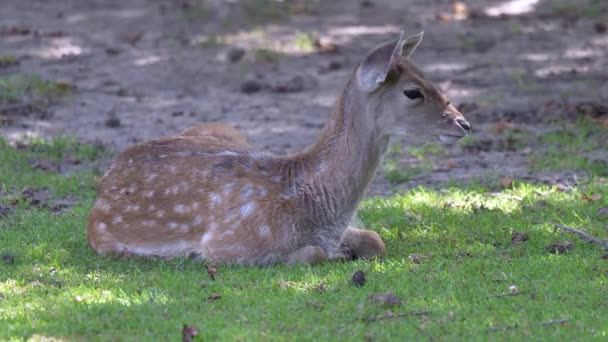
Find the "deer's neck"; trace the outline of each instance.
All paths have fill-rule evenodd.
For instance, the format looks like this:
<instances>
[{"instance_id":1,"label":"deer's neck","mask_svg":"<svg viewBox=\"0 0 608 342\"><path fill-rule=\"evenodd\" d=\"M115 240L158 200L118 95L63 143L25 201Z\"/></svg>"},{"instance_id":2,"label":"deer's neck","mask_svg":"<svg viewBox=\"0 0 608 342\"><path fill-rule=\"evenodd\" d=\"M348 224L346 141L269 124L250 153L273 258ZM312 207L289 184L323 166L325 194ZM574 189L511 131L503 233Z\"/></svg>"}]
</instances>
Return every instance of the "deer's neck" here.
<instances>
[{"instance_id":1,"label":"deer's neck","mask_svg":"<svg viewBox=\"0 0 608 342\"><path fill-rule=\"evenodd\" d=\"M387 148L389 140L387 135L381 133L374 123L374 119L365 113L366 105L350 84L339 99L329 120L315 143L308 149L300 155L306 166L303 171L305 201L316 221L320 224L343 224L350 220L362 198L378 167Z\"/></svg>"}]
</instances>

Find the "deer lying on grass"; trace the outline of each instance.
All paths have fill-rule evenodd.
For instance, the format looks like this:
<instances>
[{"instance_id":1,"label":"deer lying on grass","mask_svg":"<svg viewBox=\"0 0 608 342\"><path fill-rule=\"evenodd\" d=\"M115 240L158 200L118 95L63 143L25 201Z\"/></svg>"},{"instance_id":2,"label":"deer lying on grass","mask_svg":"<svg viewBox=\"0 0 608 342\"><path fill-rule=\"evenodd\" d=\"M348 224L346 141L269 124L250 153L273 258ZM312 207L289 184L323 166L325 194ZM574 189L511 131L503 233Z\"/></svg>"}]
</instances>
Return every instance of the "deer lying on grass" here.
<instances>
[{"instance_id":1,"label":"deer lying on grass","mask_svg":"<svg viewBox=\"0 0 608 342\"><path fill-rule=\"evenodd\" d=\"M387 149L390 135L408 133L418 137L435 136L448 143L453 143L472 129L463 116L434 85L427 80L409 58L422 39L422 33L403 39L403 32L398 40L379 45L358 65L339 99L327 123L315 143L304 151L290 156L275 156L256 152L236 130L220 124L200 125L178 135L149 141L132 146L118 156L99 184L99 196L91 212L88 224L88 243L99 254L124 252L135 255L173 257L195 254L213 263L229 263L260 265L304 263L313 264L340 258L367 258L385 255L385 245L377 233L350 227L350 222Z\"/></svg>"}]
</instances>

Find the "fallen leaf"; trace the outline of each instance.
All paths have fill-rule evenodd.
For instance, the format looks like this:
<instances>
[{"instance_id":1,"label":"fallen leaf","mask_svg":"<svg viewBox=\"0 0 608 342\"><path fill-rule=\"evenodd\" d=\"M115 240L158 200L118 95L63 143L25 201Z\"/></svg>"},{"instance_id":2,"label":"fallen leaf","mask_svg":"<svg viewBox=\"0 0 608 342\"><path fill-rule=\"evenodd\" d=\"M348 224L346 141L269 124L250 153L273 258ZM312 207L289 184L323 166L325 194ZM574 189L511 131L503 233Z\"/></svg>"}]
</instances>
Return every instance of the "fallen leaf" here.
<instances>
[{"instance_id":1,"label":"fallen leaf","mask_svg":"<svg viewBox=\"0 0 608 342\"><path fill-rule=\"evenodd\" d=\"M33 169L48 172L59 172L61 167L57 164L53 163L50 161L43 159L34 159L29 161L29 164Z\"/></svg>"},{"instance_id":2,"label":"fallen leaf","mask_svg":"<svg viewBox=\"0 0 608 342\"><path fill-rule=\"evenodd\" d=\"M35 188L31 187L27 187L22 190L21 194L22 198L30 204L30 205L35 206L42 207L46 205L50 197L50 192L48 187Z\"/></svg>"},{"instance_id":3,"label":"fallen leaf","mask_svg":"<svg viewBox=\"0 0 608 342\"><path fill-rule=\"evenodd\" d=\"M324 53L334 53L338 51L338 45L330 38L326 37L322 37L317 39L314 41L314 46L319 52Z\"/></svg>"},{"instance_id":4,"label":"fallen leaf","mask_svg":"<svg viewBox=\"0 0 608 342\"><path fill-rule=\"evenodd\" d=\"M206 265L207 272L210 277L213 281L215 280L215 276L217 273L217 268L213 266L209 265Z\"/></svg>"},{"instance_id":5,"label":"fallen leaf","mask_svg":"<svg viewBox=\"0 0 608 342\"><path fill-rule=\"evenodd\" d=\"M221 298L222 298L222 296L218 294L213 294L207 298L207 302L212 302Z\"/></svg>"},{"instance_id":6,"label":"fallen leaf","mask_svg":"<svg viewBox=\"0 0 608 342\"><path fill-rule=\"evenodd\" d=\"M12 214L13 210L14 209L10 206L0 205L0 218L2 218L6 217L11 214Z\"/></svg>"},{"instance_id":7,"label":"fallen leaf","mask_svg":"<svg viewBox=\"0 0 608 342\"><path fill-rule=\"evenodd\" d=\"M15 256L11 255L6 254L8 255L3 255L2 258L3 261L8 264L14 264L14 257Z\"/></svg>"},{"instance_id":8,"label":"fallen leaf","mask_svg":"<svg viewBox=\"0 0 608 342\"><path fill-rule=\"evenodd\" d=\"M509 122L504 120L500 120L496 122L495 122L493 126L490 129L491 132L495 133L500 134L509 129L513 128L513 125Z\"/></svg>"},{"instance_id":9,"label":"fallen leaf","mask_svg":"<svg viewBox=\"0 0 608 342\"><path fill-rule=\"evenodd\" d=\"M575 249L575 245L572 243L568 241L564 241L562 242L558 242L551 245L546 248L547 252L555 254L563 254L568 251L573 250Z\"/></svg>"},{"instance_id":10,"label":"fallen leaf","mask_svg":"<svg viewBox=\"0 0 608 342\"><path fill-rule=\"evenodd\" d=\"M444 162L443 166L448 169L452 169L460 167L459 166L458 162L453 159L448 159L448 160Z\"/></svg>"},{"instance_id":11,"label":"fallen leaf","mask_svg":"<svg viewBox=\"0 0 608 342\"><path fill-rule=\"evenodd\" d=\"M529 239L529 235L527 233L515 232L512 235L512 237L511 241L512 245L515 245L528 240Z\"/></svg>"},{"instance_id":12,"label":"fallen leaf","mask_svg":"<svg viewBox=\"0 0 608 342\"><path fill-rule=\"evenodd\" d=\"M591 195L584 194L582 197L582 200L586 202L595 202L599 201L602 197L602 195L598 193L595 193Z\"/></svg>"},{"instance_id":13,"label":"fallen leaf","mask_svg":"<svg viewBox=\"0 0 608 342\"><path fill-rule=\"evenodd\" d=\"M362 270L358 270L353 274L352 279L353 284L357 287L361 287L365 284L366 280L365 274Z\"/></svg>"},{"instance_id":14,"label":"fallen leaf","mask_svg":"<svg viewBox=\"0 0 608 342\"><path fill-rule=\"evenodd\" d=\"M0 30L0 34L3 35L26 35L30 34L31 30L30 28L23 26L11 26L13 27L4 28Z\"/></svg>"},{"instance_id":15,"label":"fallen leaf","mask_svg":"<svg viewBox=\"0 0 608 342\"><path fill-rule=\"evenodd\" d=\"M197 336L199 333L198 329L194 327L185 324L183 325L182 334L182 341L185 342L191 342L193 339L193 337Z\"/></svg>"},{"instance_id":16,"label":"fallen leaf","mask_svg":"<svg viewBox=\"0 0 608 342\"><path fill-rule=\"evenodd\" d=\"M367 297L371 300L379 304L389 306L399 306L403 304L403 300L391 293L377 293L375 294L371 294Z\"/></svg>"},{"instance_id":17,"label":"fallen leaf","mask_svg":"<svg viewBox=\"0 0 608 342\"><path fill-rule=\"evenodd\" d=\"M127 32L123 34L120 37L121 40L132 45L135 45L138 41L142 39L144 34L143 32Z\"/></svg>"},{"instance_id":18,"label":"fallen leaf","mask_svg":"<svg viewBox=\"0 0 608 342\"><path fill-rule=\"evenodd\" d=\"M519 288L515 285L512 285L508 287L509 292L512 293L517 293L519 292Z\"/></svg>"},{"instance_id":19,"label":"fallen leaf","mask_svg":"<svg viewBox=\"0 0 608 342\"><path fill-rule=\"evenodd\" d=\"M51 211L54 213L58 213L64 211L64 210L73 206L77 203L76 198L73 196L68 196L68 197L54 201L50 207Z\"/></svg>"},{"instance_id":20,"label":"fallen leaf","mask_svg":"<svg viewBox=\"0 0 608 342\"><path fill-rule=\"evenodd\" d=\"M245 80L240 86L240 90L242 93L249 94L255 93L261 91L263 87L263 84L256 80Z\"/></svg>"},{"instance_id":21,"label":"fallen leaf","mask_svg":"<svg viewBox=\"0 0 608 342\"><path fill-rule=\"evenodd\" d=\"M315 290L319 292L323 292L325 290L324 288L325 284L326 283L322 282L320 284L315 287Z\"/></svg>"},{"instance_id":22,"label":"fallen leaf","mask_svg":"<svg viewBox=\"0 0 608 342\"><path fill-rule=\"evenodd\" d=\"M501 181L500 183L503 188L510 188L512 186L513 180L511 177L507 176L505 176Z\"/></svg>"},{"instance_id":23,"label":"fallen leaf","mask_svg":"<svg viewBox=\"0 0 608 342\"><path fill-rule=\"evenodd\" d=\"M408 260L412 261L415 264L421 264L422 262L421 258L419 254L413 254L408 257Z\"/></svg>"},{"instance_id":24,"label":"fallen leaf","mask_svg":"<svg viewBox=\"0 0 608 342\"><path fill-rule=\"evenodd\" d=\"M122 259L126 259L130 258L133 254L130 252L125 248L119 254L119 255Z\"/></svg>"},{"instance_id":25,"label":"fallen leaf","mask_svg":"<svg viewBox=\"0 0 608 342\"><path fill-rule=\"evenodd\" d=\"M458 258L469 257L471 256L470 252L464 251L458 251L456 254L456 255Z\"/></svg>"}]
</instances>

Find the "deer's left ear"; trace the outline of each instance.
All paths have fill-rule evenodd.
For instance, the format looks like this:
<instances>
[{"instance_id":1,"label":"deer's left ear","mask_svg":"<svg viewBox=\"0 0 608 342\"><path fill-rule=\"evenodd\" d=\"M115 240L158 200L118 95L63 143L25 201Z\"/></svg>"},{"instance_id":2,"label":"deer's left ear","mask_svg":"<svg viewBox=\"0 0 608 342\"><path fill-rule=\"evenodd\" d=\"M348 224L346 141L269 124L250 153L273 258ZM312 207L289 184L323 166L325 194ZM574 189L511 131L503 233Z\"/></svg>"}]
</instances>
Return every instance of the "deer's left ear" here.
<instances>
[{"instance_id":1,"label":"deer's left ear","mask_svg":"<svg viewBox=\"0 0 608 342\"><path fill-rule=\"evenodd\" d=\"M398 39L383 43L370 52L359 66L356 73L356 77L359 88L366 92L370 93L376 90L385 82L393 60L399 56L409 57L416 48L422 39L422 33L403 39L404 34L402 30Z\"/></svg>"},{"instance_id":2,"label":"deer's left ear","mask_svg":"<svg viewBox=\"0 0 608 342\"><path fill-rule=\"evenodd\" d=\"M409 37L405 39L403 43L401 52L402 56L407 57L411 56L411 55L416 49L422 40L424 33L425 32L421 32L417 34Z\"/></svg>"},{"instance_id":3,"label":"deer's left ear","mask_svg":"<svg viewBox=\"0 0 608 342\"><path fill-rule=\"evenodd\" d=\"M398 55L400 55L403 48L403 32L401 32L400 37L396 40L392 40L379 45L368 54L364 60L359 66L356 73L357 84L362 90L370 93L378 89L385 81L391 64L394 58Z\"/></svg>"}]
</instances>

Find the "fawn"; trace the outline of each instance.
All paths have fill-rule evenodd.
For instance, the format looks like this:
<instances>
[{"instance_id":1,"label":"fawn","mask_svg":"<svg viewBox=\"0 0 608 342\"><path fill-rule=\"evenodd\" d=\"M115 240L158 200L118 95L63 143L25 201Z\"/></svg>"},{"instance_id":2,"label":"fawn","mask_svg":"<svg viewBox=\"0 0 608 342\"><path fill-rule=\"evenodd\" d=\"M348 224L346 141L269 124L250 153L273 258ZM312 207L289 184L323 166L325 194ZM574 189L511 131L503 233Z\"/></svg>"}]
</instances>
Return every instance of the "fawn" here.
<instances>
[{"instance_id":1,"label":"fawn","mask_svg":"<svg viewBox=\"0 0 608 342\"><path fill-rule=\"evenodd\" d=\"M472 129L464 117L409 59L422 39L422 33L404 39L403 31L398 39L380 45L370 52L354 71L320 135L314 143L302 152L286 156L276 156L255 151L236 130L221 124L200 125L175 136L156 139L131 146L118 156L100 182L99 195L88 220L88 244L99 253L124 253L147 256L174 257L195 254L212 263L232 263L263 266L279 263L300 263L313 264L335 259L382 257L385 253L385 245L377 233L353 228L349 224L388 147L390 135L407 134L422 138L434 136L446 143L454 143Z\"/></svg>"}]
</instances>

